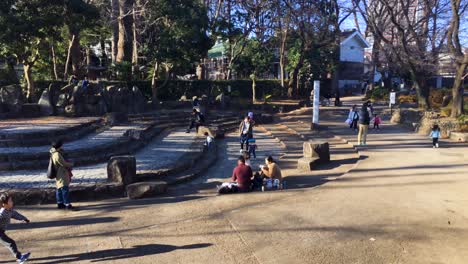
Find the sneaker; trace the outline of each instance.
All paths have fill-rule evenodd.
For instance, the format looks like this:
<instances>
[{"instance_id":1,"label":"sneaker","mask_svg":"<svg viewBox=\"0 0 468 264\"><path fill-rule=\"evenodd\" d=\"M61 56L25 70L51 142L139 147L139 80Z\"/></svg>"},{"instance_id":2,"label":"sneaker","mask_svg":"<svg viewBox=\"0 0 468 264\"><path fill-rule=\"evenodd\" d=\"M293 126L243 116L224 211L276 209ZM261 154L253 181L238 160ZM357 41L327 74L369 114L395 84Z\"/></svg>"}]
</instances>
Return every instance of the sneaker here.
<instances>
[{"instance_id":1,"label":"sneaker","mask_svg":"<svg viewBox=\"0 0 468 264\"><path fill-rule=\"evenodd\" d=\"M57 208L60 209L64 209L67 207L62 203L58 204L57 203Z\"/></svg>"},{"instance_id":2,"label":"sneaker","mask_svg":"<svg viewBox=\"0 0 468 264\"><path fill-rule=\"evenodd\" d=\"M74 207L70 204L68 205L66 205L66 210L73 211L77 211L79 210L75 207Z\"/></svg>"},{"instance_id":3,"label":"sneaker","mask_svg":"<svg viewBox=\"0 0 468 264\"><path fill-rule=\"evenodd\" d=\"M24 254L21 255L20 259L17 259L17 262L21 264L26 262L28 259L30 255L29 251L28 253Z\"/></svg>"},{"instance_id":4,"label":"sneaker","mask_svg":"<svg viewBox=\"0 0 468 264\"><path fill-rule=\"evenodd\" d=\"M186 130L186 133L190 133L190 130Z\"/></svg>"},{"instance_id":5,"label":"sneaker","mask_svg":"<svg viewBox=\"0 0 468 264\"><path fill-rule=\"evenodd\" d=\"M436 148L439 148L439 143L436 143Z\"/></svg>"}]
</instances>

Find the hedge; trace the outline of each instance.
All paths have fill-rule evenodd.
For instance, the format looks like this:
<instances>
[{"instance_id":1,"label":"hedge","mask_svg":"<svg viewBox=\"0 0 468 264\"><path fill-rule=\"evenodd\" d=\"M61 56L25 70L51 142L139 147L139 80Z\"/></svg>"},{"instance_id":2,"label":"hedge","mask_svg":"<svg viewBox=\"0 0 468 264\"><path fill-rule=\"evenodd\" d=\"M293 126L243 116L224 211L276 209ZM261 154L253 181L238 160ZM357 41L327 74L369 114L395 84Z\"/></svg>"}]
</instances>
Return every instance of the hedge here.
<instances>
[{"instance_id":1,"label":"hedge","mask_svg":"<svg viewBox=\"0 0 468 264\"><path fill-rule=\"evenodd\" d=\"M231 86L231 95L233 96L245 98L251 98L252 94L252 80L229 80L225 81L199 80L169 80L165 86L162 86L164 82L162 79L161 81L157 81L159 99L168 100L176 100L185 94L189 98L195 95L199 96L203 95L212 96L216 96L223 91L226 95L228 92L228 87ZM275 97L279 97L281 94L281 86L279 80L257 80L256 85L256 93L259 100L268 95ZM113 85L125 85L130 88L136 85L149 99L151 96L151 81L133 81L129 82L107 81L100 81L104 86ZM36 81L36 86L39 94L52 83L60 87L65 86L68 82L58 81Z\"/></svg>"}]
</instances>

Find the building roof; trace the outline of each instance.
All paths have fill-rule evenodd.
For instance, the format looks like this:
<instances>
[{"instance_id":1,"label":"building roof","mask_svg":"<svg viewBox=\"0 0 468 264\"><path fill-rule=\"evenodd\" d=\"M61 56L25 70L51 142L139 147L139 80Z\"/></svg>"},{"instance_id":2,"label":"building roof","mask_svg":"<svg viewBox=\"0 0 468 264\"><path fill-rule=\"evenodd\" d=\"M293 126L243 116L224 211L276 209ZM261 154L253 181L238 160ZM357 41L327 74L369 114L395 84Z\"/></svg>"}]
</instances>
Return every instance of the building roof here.
<instances>
[{"instance_id":1,"label":"building roof","mask_svg":"<svg viewBox=\"0 0 468 264\"><path fill-rule=\"evenodd\" d=\"M208 52L208 56L210 59L214 58L218 58L223 57L226 52L224 51L226 50L224 44L224 42L220 39L218 39L215 44Z\"/></svg>"},{"instance_id":2,"label":"building roof","mask_svg":"<svg viewBox=\"0 0 468 264\"><path fill-rule=\"evenodd\" d=\"M351 29L353 30L346 30L341 32L340 41L341 39L341 45L345 45L344 44L352 39L356 39L360 42L362 43L363 48L367 48L371 46L370 45L362 35L360 32L355 29Z\"/></svg>"}]
</instances>

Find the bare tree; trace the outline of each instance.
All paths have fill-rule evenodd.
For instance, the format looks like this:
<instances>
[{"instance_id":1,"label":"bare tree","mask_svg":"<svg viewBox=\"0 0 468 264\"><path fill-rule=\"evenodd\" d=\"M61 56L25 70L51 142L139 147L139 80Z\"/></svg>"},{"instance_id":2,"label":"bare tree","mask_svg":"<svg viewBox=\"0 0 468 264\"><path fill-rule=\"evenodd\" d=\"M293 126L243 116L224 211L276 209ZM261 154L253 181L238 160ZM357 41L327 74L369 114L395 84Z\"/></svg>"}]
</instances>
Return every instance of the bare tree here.
<instances>
[{"instance_id":1,"label":"bare tree","mask_svg":"<svg viewBox=\"0 0 468 264\"><path fill-rule=\"evenodd\" d=\"M118 26L119 30L118 39L118 49L117 51L116 62L131 62L132 58L133 48L133 8L134 0L119 0L119 11Z\"/></svg>"},{"instance_id":2,"label":"bare tree","mask_svg":"<svg viewBox=\"0 0 468 264\"><path fill-rule=\"evenodd\" d=\"M468 53L466 50L464 51L460 41L460 18L462 17L468 6L468 1L458 0L450 0L452 14L450 24L448 31L447 45L448 45L451 54L455 60L456 73L452 90L453 98L453 102L451 114L452 117L457 117L463 114L464 110L463 106L464 102L463 98L464 92L463 81L466 76L465 74L468 64Z\"/></svg>"}]
</instances>

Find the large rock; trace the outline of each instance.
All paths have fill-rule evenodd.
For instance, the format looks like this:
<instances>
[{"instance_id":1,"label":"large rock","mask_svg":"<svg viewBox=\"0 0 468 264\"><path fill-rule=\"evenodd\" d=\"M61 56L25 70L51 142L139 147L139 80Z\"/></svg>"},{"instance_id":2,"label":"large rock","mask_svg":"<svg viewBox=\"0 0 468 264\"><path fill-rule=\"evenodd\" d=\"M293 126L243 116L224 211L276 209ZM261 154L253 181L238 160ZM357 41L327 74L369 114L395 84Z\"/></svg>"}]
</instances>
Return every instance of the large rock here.
<instances>
[{"instance_id":1,"label":"large rock","mask_svg":"<svg viewBox=\"0 0 468 264\"><path fill-rule=\"evenodd\" d=\"M204 136L205 131L206 132L211 136L215 138L224 138L225 132L224 130L219 127L215 126L209 126L211 127L204 126L200 126L197 134L199 136Z\"/></svg>"},{"instance_id":2,"label":"large rock","mask_svg":"<svg viewBox=\"0 0 468 264\"><path fill-rule=\"evenodd\" d=\"M118 124L125 123L128 121L128 117L126 113L120 112L110 112L112 113L107 113L104 117L104 122L106 125L113 126Z\"/></svg>"},{"instance_id":3,"label":"large rock","mask_svg":"<svg viewBox=\"0 0 468 264\"><path fill-rule=\"evenodd\" d=\"M53 114L54 113L54 109L52 104L49 89L45 89L42 94L38 102L38 104L40 108L41 114L49 116Z\"/></svg>"},{"instance_id":4,"label":"large rock","mask_svg":"<svg viewBox=\"0 0 468 264\"><path fill-rule=\"evenodd\" d=\"M449 105L449 104L452 100L453 96L451 95L445 95L443 98L441 105L443 107L445 107Z\"/></svg>"},{"instance_id":5,"label":"large rock","mask_svg":"<svg viewBox=\"0 0 468 264\"><path fill-rule=\"evenodd\" d=\"M110 158L107 167L107 172L108 180L112 182L122 183L120 184L127 185L133 183L136 176L136 160L134 156L115 156Z\"/></svg>"},{"instance_id":6,"label":"large rock","mask_svg":"<svg viewBox=\"0 0 468 264\"><path fill-rule=\"evenodd\" d=\"M167 191L167 184L166 182L158 181L154 181L150 182L145 182L135 183L131 184L126 187L128 197L131 199L137 199L154 196L166 193Z\"/></svg>"},{"instance_id":7,"label":"large rock","mask_svg":"<svg viewBox=\"0 0 468 264\"><path fill-rule=\"evenodd\" d=\"M320 162L318 157L313 158L309 157L305 157L298 159L298 163L297 166L298 170L305 171L310 171L314 169Z\"/></svg>"},{"instance_id":8,"label":"large rock","mask_svg":"<svg viewBox=\"0 0 468 264\"><path fill-rule=\"evenodd\" d=\"M21 107L21 116L23 117L27 117L31 118L33 117L37 117L41 116L40 106L37 104L23 104Z\"/></svg>"},{"instance_id":9,"label":"large rock","mask_svg":"<svg viewBox=\"0 0 468 264\"><path fill-rule=\"evenodd\" d=\"M23 103L25 102L25 98L21 87L22 86L14 84L16 85L9 85L1 87L0 88L0 103L5 104L8 109L9 112L18 113L21 111Z\"/></svg>"},{"instance_id":10,"label":"large rock","mask_svg":"<svg viewBox=\"0 0 468 264\"><path fill-rule=\"evenodd\" d=\"M303 154L304 158L318 158L320 163L325 163L330 161L330 155L329 144L328 142L320 141L309 141L303 143Z\"/></svg>"},{"instance_id":11,"label":"large rock","mask_svg":"<svg viewBox=\"0 0 468 264\"><path fill-rule=\"evenodd\" d=\"M132 113L139 113L144 112L147 101L143 94L137 86L133 86L132 91L131 110Z\"/></svg>"}]
</instances>

